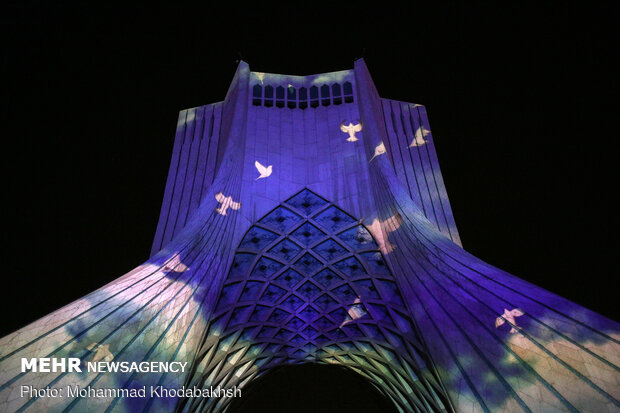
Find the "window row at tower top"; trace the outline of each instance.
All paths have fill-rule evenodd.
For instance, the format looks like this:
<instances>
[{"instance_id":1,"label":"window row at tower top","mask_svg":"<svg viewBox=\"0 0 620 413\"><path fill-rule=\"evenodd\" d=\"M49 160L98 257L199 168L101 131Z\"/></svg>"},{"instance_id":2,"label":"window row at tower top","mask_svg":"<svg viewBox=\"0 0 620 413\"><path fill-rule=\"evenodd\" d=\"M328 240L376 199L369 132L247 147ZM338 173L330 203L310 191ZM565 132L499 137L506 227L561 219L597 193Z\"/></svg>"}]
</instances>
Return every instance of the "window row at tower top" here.
<instances>
[{"instance_id":1,"label":"window row at tower top","mask_svg":"<svg viewBox=\"0 0 620 413\"><path fill-rule=\"evenodd\" d=\"M331 85L325 84L319 87L315 86L308 88L304 87L296 88L290 84L286 87L280 86L274 87L270 85L265 86L258 84L254 85L252 91L252 104L255 106L263 106L270 107L275 106L280 108L287 107L292 109L298 107L305 110L308 106L315 108L319 106L339 105L343 103L351 103L354 101L352 83L347 81L342 84L336 83Z\"/></svg>"}]
</instances>

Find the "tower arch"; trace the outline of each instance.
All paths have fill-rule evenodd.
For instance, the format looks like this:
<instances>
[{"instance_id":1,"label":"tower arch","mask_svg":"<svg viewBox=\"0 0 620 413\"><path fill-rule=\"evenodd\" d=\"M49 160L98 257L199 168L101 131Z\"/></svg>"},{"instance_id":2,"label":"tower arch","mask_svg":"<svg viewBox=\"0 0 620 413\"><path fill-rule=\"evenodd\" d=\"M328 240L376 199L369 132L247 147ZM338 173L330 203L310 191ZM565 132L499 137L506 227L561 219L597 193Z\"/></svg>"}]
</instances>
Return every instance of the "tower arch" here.
<instances>
[{"instance_id":1,"label":"tower arch","mask_svg":"<svg viewBox=\"0 0 620 413\"><path fill-rule=\"evenodd\" d=\"M433 374L428 355L419 339L391 271L371 233L360 221L336 205L307 189L303 189L279 205L252 225L239 244L202 344L188 384L200 387L246 385L275 367L307 363L334 364L349 368L368 380L390 399L400 411L449 411L450 406L437 375ZM198 399L186 400L184 410L221 411L231 399Z\"/></svg>"}]
</instances>

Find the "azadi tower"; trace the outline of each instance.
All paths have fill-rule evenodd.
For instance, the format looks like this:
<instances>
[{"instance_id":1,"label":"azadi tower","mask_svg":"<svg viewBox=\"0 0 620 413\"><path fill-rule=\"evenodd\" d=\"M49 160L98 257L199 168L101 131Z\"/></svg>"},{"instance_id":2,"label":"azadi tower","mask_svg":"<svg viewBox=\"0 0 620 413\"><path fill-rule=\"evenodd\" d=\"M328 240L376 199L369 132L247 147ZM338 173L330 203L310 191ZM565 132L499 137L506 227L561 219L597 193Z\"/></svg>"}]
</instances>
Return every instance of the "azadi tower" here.
<instances>
[{"instance_id":1,"label":"azadi tower","mask_svg":"<svg viewBox=\"0 0 620 413\"><path fill-rule=\"evenodd\" d=\"M170 170L150 260L109 284L0 340L0 411L127 412L226 411L234 399L223 397L21 397L20 386L138 389L147 386L199 388L245 386L277 366L304 363L337 364L349 368L380 390L402 412L620 412L620 324L490 265L466 252L461 245L442 177L426 112L422 105L381 98L362 59L350 70L307 76L294 76L253 72L241 61L224 101L180 111ZM185 373L21 372L22 357L78 357L83 361L188 361Z\"/></svg>"}]
</instances>

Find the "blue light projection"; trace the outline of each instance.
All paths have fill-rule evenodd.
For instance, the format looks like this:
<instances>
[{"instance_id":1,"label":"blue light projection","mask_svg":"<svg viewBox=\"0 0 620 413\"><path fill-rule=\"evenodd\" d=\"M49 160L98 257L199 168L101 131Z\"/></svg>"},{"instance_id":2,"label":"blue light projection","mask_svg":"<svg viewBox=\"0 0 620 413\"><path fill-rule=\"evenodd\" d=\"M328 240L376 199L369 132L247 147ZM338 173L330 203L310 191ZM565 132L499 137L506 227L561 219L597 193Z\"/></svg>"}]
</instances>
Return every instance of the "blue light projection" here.
<instances>
[{"instance_id":1,"label":"blue light projection","mask_svg":"<svg viewBox=\"0 0 620 413\"><path fill-rule=\"evenodd\" d=\"M251 251L252 263L244 266L245 275L233 267L226 280L205 339L209 346L201 351L212 356L200 361L199 372L189 381L193 386L206 387L226 384L208 379L213 371L221 368L241 381L256 377L278 364L312 362L345 364L371 380L379 379L390 384L383 392L403 409L412 404L428 405L440 412L448 398L424 360L428 360L423 344L414 337L412 324L402 299L387 298L396 294L394 280L371 234L350 215L308 190L303 190L270 212L245 234L233 262L246 262ZM196 399L188 402L187 409L208 409L217 402L222 409L226 403ZM284 244L299 245L290 256L272 254L273 248ZM226 354L239 354L234 363L220 365ZM219 355L208 350L227 342L227 349ZM286 221L276 217L294 217L294 225L283 225Z\"/></svg>"},{"instance_id":2,"label":"blue light projection","mask_svg":"<svg viewBox=\"0 0 620 413\"><path fill-rule=\"evenodd\" d=\"M21 386L137 389L161 386L170 389L244 386L279 364L332 363L349 367L377 387L403 412L620 412L620 324L483 262L462 249L424 105L380 98L363 59L350 70L305 76L253 72L241 61L224 101L180 111L169 174L151 256L147 262L109 284L0 340L0 411L157 411L224 411L230 398L87 396L52 398L20 395ZM82 365L91 361L188 363L183 372L22 372L21 358L76 357ZM77 277L88 276L88 269L71 269Z\"/></svg>"}]
</instances>

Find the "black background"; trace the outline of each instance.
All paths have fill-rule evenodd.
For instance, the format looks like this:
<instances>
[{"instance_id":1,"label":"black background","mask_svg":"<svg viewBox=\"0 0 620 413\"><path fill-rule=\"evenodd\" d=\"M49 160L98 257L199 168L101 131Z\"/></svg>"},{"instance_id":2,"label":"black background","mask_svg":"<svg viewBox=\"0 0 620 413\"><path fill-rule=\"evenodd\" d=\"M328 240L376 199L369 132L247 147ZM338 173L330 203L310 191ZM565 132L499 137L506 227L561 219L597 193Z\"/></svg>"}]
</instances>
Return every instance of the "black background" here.
<instances>
[{"instance_id":1,"label":"black background","mask_svg":"<svg viewBox=\"0 0 620 413\"><path fill-rule=\"evenodd\" d=\"M3 160L4 172L2 290L0 294L1 334L9 333L115 279L147 259L155 231L169 165L178 110L223 100L240 56L256 71L302 75L352 68L353 60L363 55L382 96L426 105L455 219L465 248L483 260L617 320L616 217L616 124L618 32L613 26L619 19L614 10L582 9L576 2L537 6L447 3L434 9L422 4L384 11L355 4L340 8L310 3L301 9L285 8L275 12L260 4L226 13L192 6L162 5L85 8L61 2L52 5L21 2L6 6L2 14L4 83Z\"/></svg>"}]
</instances>

